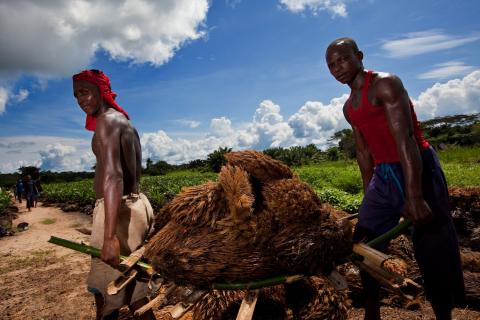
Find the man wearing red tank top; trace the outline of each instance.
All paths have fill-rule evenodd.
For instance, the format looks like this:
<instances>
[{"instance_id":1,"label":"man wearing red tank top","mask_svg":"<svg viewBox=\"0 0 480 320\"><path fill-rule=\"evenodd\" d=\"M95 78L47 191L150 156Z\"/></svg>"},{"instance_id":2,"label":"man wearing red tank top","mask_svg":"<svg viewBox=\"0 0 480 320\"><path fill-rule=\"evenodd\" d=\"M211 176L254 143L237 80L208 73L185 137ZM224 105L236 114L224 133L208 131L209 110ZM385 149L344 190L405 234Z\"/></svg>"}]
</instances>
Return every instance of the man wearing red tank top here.
<instances>
[{"instance_id":1,"label":"man wearing red tank top","mask_svg":"<svg viewBox=\"0 0 480 320\"><path fill-rule=\"evenodd\" d=\"M363 181L364 195L359 211L359 219L355 232L356 241L373 239L397 225L401 216L410 218L413 223L412 239L415 250L415 256L422 273L426 296L430 302L438 320L450 320L454 303L463 301L464 295L463 275L460 260L458 243L449 208L448 191L442 169L434 151L423 136L408 94L401 81L397 76L387 73L367 71L363 65L363 54L358 48L354 40L349 38L341 38L331 42L326 51L326 61L330 72L340 83L349 85L351 93L343 109L346 120L351 124L356 143L357 159ZM366 273L361 273L365 297L365 320L380 320L379 284Z\"/></svg>"}]
</instances>

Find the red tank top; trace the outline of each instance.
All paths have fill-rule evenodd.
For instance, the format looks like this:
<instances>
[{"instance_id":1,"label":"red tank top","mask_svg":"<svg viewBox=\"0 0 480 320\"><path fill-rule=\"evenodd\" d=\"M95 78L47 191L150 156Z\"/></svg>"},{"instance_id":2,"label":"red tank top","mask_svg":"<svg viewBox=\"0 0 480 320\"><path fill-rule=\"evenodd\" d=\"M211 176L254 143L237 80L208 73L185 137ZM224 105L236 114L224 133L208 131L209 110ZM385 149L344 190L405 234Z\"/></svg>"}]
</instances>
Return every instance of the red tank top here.
<instances>
[{"instance_id":1,"label":"red tank top","mask_svg":"<svg viewBox=\"0 0 480 320\"><path fill-rule=\"evenodd\" d=\"M391 163L400 161L395 141L389 129L383 107L377 106L373 106L368 99L368 91L371 83L372 75L372 71L368 71L362 91L361 104L357 109L353 108L350 98L347 103L347 113L352 125L358 128L365 140L372 155L375 165L382 163ZM412 103L410 100L410 105L414 132L414 136L421 151L429 148L429 143L424 137L419 125Z\"/></svg>"}]
</instances>

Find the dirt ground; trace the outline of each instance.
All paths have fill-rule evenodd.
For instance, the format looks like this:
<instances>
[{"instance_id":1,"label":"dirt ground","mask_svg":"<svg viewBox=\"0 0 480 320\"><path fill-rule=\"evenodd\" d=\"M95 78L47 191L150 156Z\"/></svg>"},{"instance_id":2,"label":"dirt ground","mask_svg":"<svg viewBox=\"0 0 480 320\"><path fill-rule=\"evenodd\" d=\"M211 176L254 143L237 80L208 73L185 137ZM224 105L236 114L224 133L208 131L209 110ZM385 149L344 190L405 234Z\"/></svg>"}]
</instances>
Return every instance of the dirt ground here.
<instances>
[{"instance_id":1,"label":"dirt ground","mask_svg":"<svg viewBox=\"0 0 480 320\"><path fill-rule=\"evenodd\" d=\"M59 208L38 206L30 212L26 211L25 206L17 204L19 209L18 218L13 221L15 227L21 222L27 222L29 226L28 230L16 233L12 236L0 238L0 318L5 320L14 319L72 319L95 319L95 310L92 296L86 290L85 280L89 267L89 256L51 244L47 242L52 235L79 242L88 242L88 236L78 230L91 229L91 217L79 212L63 212ZM382 307L382 318L390 320L427 320L434 319L433 313L428 304L423 303L420 310L412 311L389 307ZM454 320L480 320L480 312L467 309L454 309ZM363 319L363 313L361 309L350 309L348 320ZM156 312L158 319L163 319L161 310ZM128 319L128 315L124 313L122 319Z\"/></svg>"}]
</instances>

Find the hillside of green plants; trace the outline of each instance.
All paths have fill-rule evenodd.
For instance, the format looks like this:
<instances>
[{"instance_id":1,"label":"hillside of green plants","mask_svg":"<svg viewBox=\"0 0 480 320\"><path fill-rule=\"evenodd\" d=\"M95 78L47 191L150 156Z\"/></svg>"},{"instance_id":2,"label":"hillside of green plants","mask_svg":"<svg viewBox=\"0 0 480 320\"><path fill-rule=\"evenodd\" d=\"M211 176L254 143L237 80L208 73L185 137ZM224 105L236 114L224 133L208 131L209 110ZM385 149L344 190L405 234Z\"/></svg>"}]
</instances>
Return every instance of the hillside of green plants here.
<instances>
[{"instance_id":1,"label":"hillside of green plants","mask_svg":"<svg viewBox=\"0 0 480 320\"><path fill-rule=\"evenodd\" d=\"M362 184L359 170L355 160L338 160L336 161L323 161L319 163L291 167L301 179L311 185L323 201L330 203L338 208L352 213L357 211L362 197ZM155 210L159 210L164 203L174 197L184 187L197 185L210 180L216 180L218 174L211 172L202 172L194 170L183 170L168 173L164 175L142 177L140 188L149 198ZM480 186L480 146L462 147L456 146L438 152L449 185L462 187L469 186ZM61 203L74 202L81 206L94 204L95 198L92 178L80 181L61 183L54 183L44 184L43 198L50 202Z\"/></svg>"},{"instance_id":2,"label":"hillside of green plants","mask_svg":"<svg viewBox=\"0 0 480 320\"><path fill-rule=\"evenodd\" d=\"M210 172L203 173L194 171L182 171L178 172L172 172L166 175L158 176L145 176L141 178L140 191L146 194L155 210L158 211L165 202L173 198L176 194L180 192L181 188L200 184L209 180L216 180L217 174ZM81 181L43 184L42 200L52 203L75 203L81 206L89 205L93 206L95 202L95 196L93 186L93 179L86 179Z\"/></svg>"}]
</instances>

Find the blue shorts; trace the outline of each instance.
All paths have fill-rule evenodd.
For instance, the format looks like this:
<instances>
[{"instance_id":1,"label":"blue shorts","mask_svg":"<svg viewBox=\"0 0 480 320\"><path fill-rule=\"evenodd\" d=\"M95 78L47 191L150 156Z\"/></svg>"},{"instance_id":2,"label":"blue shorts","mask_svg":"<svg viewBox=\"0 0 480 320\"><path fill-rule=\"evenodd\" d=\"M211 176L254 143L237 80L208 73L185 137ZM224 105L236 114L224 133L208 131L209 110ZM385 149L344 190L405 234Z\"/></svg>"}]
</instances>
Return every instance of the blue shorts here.
<instances>
[{"instance_id":1,"label":"blue shorts","mask_svg":"<svg viewBox=\"0 0 480 320\"><path fill-rule=\"evenodd\" d=\"M457 237L450 211L450 203L445 178L435 151L430 148L422 152L423 172L422 177L422 189L425 200L431 209L434 217L431 223L421 229L413 228L412 238L417 262L422 273L427 299L433 303L439 303L453 308L454 302L464 302L464 282ZM400 163L378 164L374 170L374 174L367 188L359 210L359 221L354 235L357 240L364 238L370 240L388 231L397 225L403 210L404 202L404 182L402 170Z\"/></svg>"}]
</instances>

